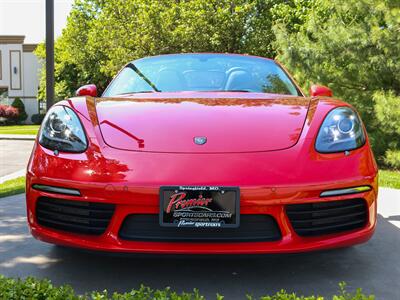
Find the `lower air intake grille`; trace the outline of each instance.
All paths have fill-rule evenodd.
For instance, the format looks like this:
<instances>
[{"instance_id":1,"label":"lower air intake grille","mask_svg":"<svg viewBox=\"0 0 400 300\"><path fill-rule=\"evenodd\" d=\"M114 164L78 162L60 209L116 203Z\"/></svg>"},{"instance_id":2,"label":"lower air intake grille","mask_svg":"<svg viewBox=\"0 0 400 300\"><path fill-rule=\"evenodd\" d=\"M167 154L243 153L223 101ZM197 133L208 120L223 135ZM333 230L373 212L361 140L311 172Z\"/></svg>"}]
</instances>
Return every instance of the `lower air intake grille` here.
<instances>
[{"instance_id":1,"label":"lower air intake grille","mask_svg":"<svg viewBox=\"0 0 400 300\"><path fill-rule=\"evenodd\" d=\"M368 219L366 203L363 199L352 199L350 200L336 201L288 205L286 207L286 212L294 230L300 236L315 236L341 232L361 228L365 226Z\"/></svg>"},{"instance_id":2,"label":"lower air intake grille","mask_svg":"<svg viewBox=\"0 0 400 300\"><path fill-rule=\"evenodd\" d=\"M36 207L36 215L38 223L44 227L76 233L98 235L104 233L110 221L115 209L115 205L111 204L77 201L64 200L46 197L42 197L38 199Z\"/></svg>"},{"instance_id":3,"label":"lower air intake grille","mask_svg":"<svg viewBox=\"0 0 400 300\"><path fill-rule=\"evenodd\" d=\"M159 215L153 214L136 214L127 216L122 225L119 234L120 238L126 240L157 241L179 242L180 241L205 242L242 242L265 241L273 241L281 239L281 234L278 226L274 218L268 215L240 215L240 228L191 228L161 227L159 224Z\"/></svg>"}]
</instances>

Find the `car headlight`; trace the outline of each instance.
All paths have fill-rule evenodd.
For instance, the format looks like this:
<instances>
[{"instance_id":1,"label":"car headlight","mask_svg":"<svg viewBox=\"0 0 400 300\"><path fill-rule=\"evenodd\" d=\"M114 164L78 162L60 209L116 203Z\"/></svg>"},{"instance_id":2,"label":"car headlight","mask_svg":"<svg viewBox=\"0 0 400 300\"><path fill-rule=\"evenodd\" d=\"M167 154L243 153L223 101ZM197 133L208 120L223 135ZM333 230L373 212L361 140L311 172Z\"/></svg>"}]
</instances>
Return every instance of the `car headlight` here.
<instances>
[{"instance_id":1,"label":"car headlight","mask_svg":"<svg viewBox=\"0 0 400 300\"><path fill-rule=\"evenodd\" d=\"M316 141L315 147L318 152L327 153L339 152L351 150L358 148L365 143L365 137L363 127L361 121L356 112L350 108L346 107L338 107L340 108L333 109L326 117L319 131Z\"/></svg>"},{"instance_id":2,"label":"car headlight","mask_svg":"<svg viewBox=\"0 0 400 300\"><path fill-rule=\"evenodd\" d=\"M49 110L43 121L39 137L39 142L42 146L51 150L56 150L64 152L68 152L79 153L84 152L87 148L87 139L81 123L78 117L73 110L65 106L55 106Z\"/></svg>"}]
</instances>

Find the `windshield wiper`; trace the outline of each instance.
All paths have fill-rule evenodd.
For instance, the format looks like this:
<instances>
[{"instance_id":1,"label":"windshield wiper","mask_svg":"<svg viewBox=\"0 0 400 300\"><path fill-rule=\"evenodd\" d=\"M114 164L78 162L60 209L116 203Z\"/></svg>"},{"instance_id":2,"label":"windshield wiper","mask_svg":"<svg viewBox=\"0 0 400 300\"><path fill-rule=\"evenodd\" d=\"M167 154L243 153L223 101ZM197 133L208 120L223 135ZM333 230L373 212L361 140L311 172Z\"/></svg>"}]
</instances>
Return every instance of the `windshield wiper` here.
<instances>
[{"instance_id":1,"label":"windshield wiper","mask_svg":"<svg viewBox=\"0 0 400 300\"><path fill-rule=\"evenodd\" d=\"M118 94L119 95L126 95L130 94L143 93L153 93L157 91L151 91L145 90L147 91L136 91L126 92Z\"/></svg>"},{"instance_id":2,"label":"windshield wiper","mask_svg":"<svg viewBox=\"0 0 400 300\"><path fill-rule=\"evenodd\" d=\"M221 90L221 92L252 92L249 90L242 90L238 89L234 89L232 90Z\"/></svg>"},{"instance_id":3,"label":"windshield wiper","mask_svg":"<svg viewBox=\"0 0 400 300\"><path fill-rule=\"evenodd\" d=\"M155 84L150 81L133 63L130 63L126 66L130 68L140 76L144 81L150 85L153 90L157 92L161 92L155 85Z\"/></svg>"},{"instance_id":4,"label":"windshield wiper","mask_svg":"<svg viewBox=\"0 0 400 300\"><path fill-rule=\"evenodd\" d=\"M253 92L249 90L231 89L233 90L206 90L203 92Z\"/></svg>"}]
</instances>

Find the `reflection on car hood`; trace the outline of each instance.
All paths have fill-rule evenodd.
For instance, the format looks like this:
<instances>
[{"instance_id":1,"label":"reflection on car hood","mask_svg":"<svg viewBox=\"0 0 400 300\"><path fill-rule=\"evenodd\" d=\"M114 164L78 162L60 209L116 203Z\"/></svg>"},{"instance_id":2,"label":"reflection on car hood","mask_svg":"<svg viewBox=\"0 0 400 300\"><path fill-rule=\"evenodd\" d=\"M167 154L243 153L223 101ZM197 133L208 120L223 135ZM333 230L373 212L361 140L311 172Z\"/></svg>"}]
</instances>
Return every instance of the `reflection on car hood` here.
<instances>
[{"instance_id":1,"label":"reflection on car hood","mask_svg":"<svg viewBox=\"0 0 400 300\"><path fill-rule=\"evenodd\" d=\"M178 97L174 94L158 93L154 96L147 94L126 96L119 98L95 98L97 116L103 138L109 146L120 149L135 151L182 153L221 153L267 151L278 150L292 147L298 140L305 122L310 99L302 97L247 93L180 93Z\"/></svg>"}]
</instances>

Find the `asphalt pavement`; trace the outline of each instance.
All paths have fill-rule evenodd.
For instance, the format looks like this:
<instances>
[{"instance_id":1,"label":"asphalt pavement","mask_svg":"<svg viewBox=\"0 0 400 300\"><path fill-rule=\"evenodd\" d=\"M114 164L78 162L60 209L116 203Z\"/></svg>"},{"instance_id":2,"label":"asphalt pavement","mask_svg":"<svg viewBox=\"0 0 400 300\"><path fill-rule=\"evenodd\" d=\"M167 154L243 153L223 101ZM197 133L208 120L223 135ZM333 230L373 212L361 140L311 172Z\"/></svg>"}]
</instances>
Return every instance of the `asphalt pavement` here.
<instances>
[{"instance_id":1,"label":"asphalt pavement","mask_svg":"<svg viewBox=\"0 0 400 300\"><path fill-rule=\"evenodd\" d=\"M30 236L26 223L24 194L0 199L0 274L13 277L35 276L41 278L49 278L56 284L70 284L79 293L93 290L128 291L144 284L156 289L168 286L177 291L190 291L195 287L209 299L215 299L216 292L225 295L225 299L245 299L246 294L257 296L274 293L282 289L304 295L317 294L329 297L338 291L338 282L345 281L350 291L360 288L367 294L376 294L376 299L393 300L400 300L400 190L386 189L382 188L379 197L379 215L377 231L368 243L349 248L319 252L299 254L252 256L194 256L120 255L82 251L58 247L35 240Z\"/></svg>"},{"instance_id":2,"label":"asphalt pavement","mask_svg":"<svg viewBox=\"0 0 400 300\"><path fill-rule=\"evenodd\" d=\"M25 170L33 147L34 141L32 140L12 140L0 139L0 182L2 177Z\"/></svg>"}]
</instances>

